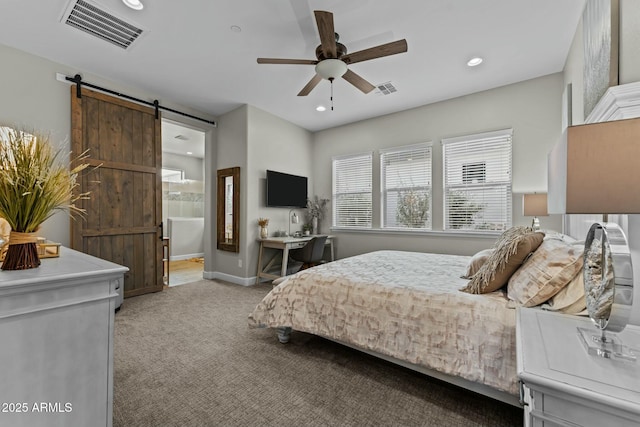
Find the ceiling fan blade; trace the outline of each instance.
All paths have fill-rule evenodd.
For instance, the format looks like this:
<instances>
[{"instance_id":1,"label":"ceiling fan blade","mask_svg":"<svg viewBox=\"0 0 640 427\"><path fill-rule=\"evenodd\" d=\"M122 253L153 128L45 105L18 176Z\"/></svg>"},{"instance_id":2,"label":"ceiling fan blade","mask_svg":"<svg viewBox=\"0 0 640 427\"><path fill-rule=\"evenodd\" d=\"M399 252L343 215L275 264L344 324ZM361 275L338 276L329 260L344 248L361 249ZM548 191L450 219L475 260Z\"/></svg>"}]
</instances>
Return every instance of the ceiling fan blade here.
<instances>
[{"instance_id":1,"label":"ceiling fan blade","mask_svg":"<svg viewBox=\"0 0 640 427\"><path fill-rule=\"evenodd\" d=\"M328 58L336 58L337 54L336 40L335 35L333 16L332 12L320 11L314 11L319 34L324 55Z\"/></svg>"},{"instance_id":2,"label":"ceiling fan blade","mask_svg":"<svg viewBox=\"0 0 640 427\"><path fill-rule=\"evenodd\" d=\"M321 75L316 74L305 86L298 94L297 96L307 96L311 91L322 79Z\"/></svg>"},{"instance_id":3,"label":"ceiling fan blade","mask_svg":"<svg viewBox=\"0 0 640 427\"><path fill-rule=\"evenodd\" d=\"M342 77L347 81L353 85L364 93L367 94L372 91L375 87L357 74L350 70L347 71Z\"/></svg>"},{"instance_id":4,"label":"ceiling fan blade","mask_svg":"<svg viewBox=\"0 0 640 427\"><path fill-rule=\"evenodd\" d=\"M340 59L349 64L360 62L373 59L392 55L406 52L408 48L406 39L400 40L377 46L342 56Z\"/></svg>"},{"instance_id":5,"label":"ceiling fan blade","mask_svg":"<svg viewBox=\"0 0 640 427\"><path fill-rule=\"evenodd\" d=\"M318 60L295 59L291 59L269 58L257 58L257 62L260 64L282 64L305 65L314 65L318 63Z\"/></svg>"}]
</instances>

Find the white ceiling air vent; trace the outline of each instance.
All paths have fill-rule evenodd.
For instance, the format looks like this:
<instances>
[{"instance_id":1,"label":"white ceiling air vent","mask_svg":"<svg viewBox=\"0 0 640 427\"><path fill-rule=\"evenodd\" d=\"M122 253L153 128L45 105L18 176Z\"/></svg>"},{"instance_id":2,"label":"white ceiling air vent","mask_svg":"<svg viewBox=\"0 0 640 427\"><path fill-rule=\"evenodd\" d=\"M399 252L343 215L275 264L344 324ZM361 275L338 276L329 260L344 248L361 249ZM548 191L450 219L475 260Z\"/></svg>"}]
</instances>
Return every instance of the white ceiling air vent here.
<instances>
[{"instance_id":1,"label":"white ceiling air vent","mask_svg":"<svg viewBox=\"0 0 640 427\"><path fill-rule=\"evenodd\" d=\"M63 15L62 22L122 48L126 49L143 34L143 30L135 25L115 16L101 8L94 3L82 0L72 0Z\"/></svg>"},{"instance_id":2,"label":"white ceiling air vent","mask_svg":"<svg viewBox=\"0 0 640 427\"><path fill-rule=\"evenodd\" d=\"M395 92L397 92L397 90L390 81L385 83L379 84L377 86L377 93L378 93L382 95L389 95Z\"/></svg>"}]
</instances>

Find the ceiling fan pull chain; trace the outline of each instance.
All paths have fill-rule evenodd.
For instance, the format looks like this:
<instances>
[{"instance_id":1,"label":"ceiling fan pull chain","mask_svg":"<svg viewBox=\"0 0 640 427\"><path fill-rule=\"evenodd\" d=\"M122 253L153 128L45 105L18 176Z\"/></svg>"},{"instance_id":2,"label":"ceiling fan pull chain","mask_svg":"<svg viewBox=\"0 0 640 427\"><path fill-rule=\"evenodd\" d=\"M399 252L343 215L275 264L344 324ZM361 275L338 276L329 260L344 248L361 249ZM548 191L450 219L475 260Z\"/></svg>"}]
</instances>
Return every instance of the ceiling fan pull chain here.
<instances>
[{"instance_id":1,"label":"ceiling fan pull chain","mask_svg":"<svg viewBox=\"0 0 640 427\"><path fill-rule=\"evenodd\" d=\"M331 104L331 111L335 110L334 109L333 102L333 84L334 78L329 78L331 89L331 94L330 98Z\"/></svg>"}]
</instances>

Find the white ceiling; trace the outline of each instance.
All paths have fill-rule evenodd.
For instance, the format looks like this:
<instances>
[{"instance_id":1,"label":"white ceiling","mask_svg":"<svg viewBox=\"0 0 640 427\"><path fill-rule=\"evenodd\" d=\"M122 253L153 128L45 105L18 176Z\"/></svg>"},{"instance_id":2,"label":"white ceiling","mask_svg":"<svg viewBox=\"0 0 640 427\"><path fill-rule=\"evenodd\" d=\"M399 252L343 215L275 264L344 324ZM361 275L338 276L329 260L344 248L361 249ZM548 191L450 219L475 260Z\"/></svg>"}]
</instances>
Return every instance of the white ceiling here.
<instances>
[{"instance_id":1,"label":"white ceiling","mask_svg":"<svg viewBox=\"0 0 640 427\"><path fill-rule=\"evenodd\" d=\"M193 157L203 159L205 147L205 136L204 132L183 125L169 120L163 119L161 132L162 138L162 151L184 156L189 157Z\"/></svg>"},{"instance_id":2,"label":"white ceiling","mask_svg":"<svg viewBox=\"0 0 640 427\"><path fill-rule=\"evenodd\" d=\"M60 22L70 0L25 1L21 0L1 0L0 5L0 43L17 48L152 94L159 99L178 103L215 116L221 115L243 104L253 105L312 131L324 129L561 71L584 6L584 0L190 0L142 0L145 7L140 11L129 9L119 0L86 0L146 30L129 49L124 50ZM314 74L313 65L257 65L256 57L315 59L315 47L320 43L312 10L333 11L336 31L350 52L405 38L409 52L350 65L351 69L375 85L390 81L398 91L385 97L374 91L366 95L340 78L334 85L334 111L317 112L315 108L319 103L329 107L330 85L324 80L306 97L295 96ZM470 58L478 55L484 57L484 63L474 69L465 65ZM232 31L232 26L240 26L241 32Z\"/></svg>"}]
</instances>

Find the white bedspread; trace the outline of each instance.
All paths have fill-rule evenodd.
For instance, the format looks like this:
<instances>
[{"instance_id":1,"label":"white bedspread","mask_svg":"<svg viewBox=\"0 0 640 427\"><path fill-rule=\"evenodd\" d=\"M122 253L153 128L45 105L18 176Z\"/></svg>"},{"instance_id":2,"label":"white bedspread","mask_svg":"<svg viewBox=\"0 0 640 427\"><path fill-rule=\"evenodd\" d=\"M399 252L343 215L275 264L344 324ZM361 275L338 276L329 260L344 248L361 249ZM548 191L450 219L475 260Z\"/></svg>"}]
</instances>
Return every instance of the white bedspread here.
<instances>
[{"instance_id":1,"label":"white bedspread","mask_svg":"<svg viewBox=\"0 0 640 427\"><path fill-rule=\"evenodd\" d=\"M378 251L333 262L300 272L291 276L270 292L249 316L249 325L255 327L287 327L337 340L448 374L484 384L517 395L517 379L515 361L515 310L507 308L507 298L500 292L482 295L467 294L457 290L468 282L459 277L465 270L469 257L463 256L394 251Z\"/></svg>"}]
</instances>

